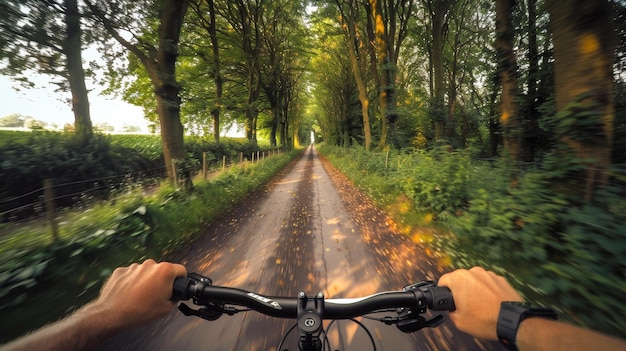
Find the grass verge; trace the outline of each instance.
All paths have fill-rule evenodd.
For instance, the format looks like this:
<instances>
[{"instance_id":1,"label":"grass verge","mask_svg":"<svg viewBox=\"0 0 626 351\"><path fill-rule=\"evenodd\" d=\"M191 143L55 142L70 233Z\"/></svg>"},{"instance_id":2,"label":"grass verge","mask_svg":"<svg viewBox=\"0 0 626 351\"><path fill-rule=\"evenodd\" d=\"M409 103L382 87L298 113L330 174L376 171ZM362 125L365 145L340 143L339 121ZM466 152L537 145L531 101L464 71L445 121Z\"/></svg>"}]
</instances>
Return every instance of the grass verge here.
<instances>
[{"instance_id":1,"label":"grass verge","mask_svg":"<svg viewBox=\"0 0 626 351\"><path fill-rule=\"evenodd\" d=\"M282 153L253 164L247 163L232 167L219 173L209 180L197 180L193 190L189 192L163 184L158 190L149 196L138 191L112 201L104 202L84 211L66 213L59 240L51 241L46 228L32 227L21 234L27 241L17 239L0 241L0 314L11 317L0 320L0 344L57 319L95 297L104 278L109 276L113 268L150 257L158 260L198 239L207 224L242 201L247 195L265 184L299 154L301 150Z\"/></svg>"},{"instance_id":2,"label":"grass verge","mask_svg":"<svg viewBox=\"0 0 626 351\"><path fill-rule=\"evenodd\" d=\"M362 149L322 146L317 149L396 220L402 232L444 255L444 262L455 268L468 268L478 265L505 275L527 300L540 305L551 305L560 310L562 319L597 330L624 338L626 307L623 297L626 292L626 262L623 258L626 254L626 204L626 185L623 180L623 171L613 167L610 183L596 190L593 201L583 201L573 186L585 163L558 152L548 154L539 165L517 165L502 159L489 162L473 158L470 150L449 150L445 147L428 150L408 150L385 152L366 152Z\"/></svg>"}]
</instances>

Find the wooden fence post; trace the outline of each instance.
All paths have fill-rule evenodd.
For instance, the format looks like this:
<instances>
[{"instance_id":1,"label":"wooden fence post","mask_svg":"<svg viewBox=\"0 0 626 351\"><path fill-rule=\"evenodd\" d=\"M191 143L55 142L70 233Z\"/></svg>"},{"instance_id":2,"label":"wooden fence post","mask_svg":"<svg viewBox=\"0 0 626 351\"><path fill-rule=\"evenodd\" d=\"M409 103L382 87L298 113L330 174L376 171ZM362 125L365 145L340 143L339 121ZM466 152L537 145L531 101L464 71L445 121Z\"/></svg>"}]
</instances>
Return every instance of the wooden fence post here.
<instances>
[{"instance_id":1,"label":"wooden fence post","mask_svg":"<svg viewBox=\"0 0 626 351\"><path fill-rule=\"evenodd\" d=\"M243 163L243 152L240 152L240 163Z\"/></svg>"},{"instance_id":2,"label":"wooden fence post","mask_svg":"<svg viewBox=\"0 0 626 351\"><path fill-rule=\"evenodd\" d=\"M203 177L205 181L207 178L208 169L207 164L207 152L203 152Z\"/></svg>"},{"instance_id":3,"label":"wooden fence post","mask_svg":"<svg viewBox=\"0 0 626 351\"><path fill-rule=\"evenodd\" d=\"M385 162L385 169L389 168L388 167L389 151L389 150L386 151Z\"/></svg>"},{"instance_id":4,"label":"wooden fence post","mask_svg":"<svg viewBox=\"0 0 626 351\"><path fill-rule=\"evenodd\" d=\"M53 241L56 242L59 240L58 224L55 217L54 191L52 179L44 179L44 199L48 221L50 222Z\"/></svg>"},{"instance_id":5,"label":"wooden fence post","mask_svg":"<svg viewBox=\"0 0 626 351\"><path fill-rule=\"evenodd\" d=\"M222 170L225 170L226 166L226 157L227 156L223 155Z\"/></svg>"},{"instance_id":6,"label":"wooden fence post","mask_svg":"<svg viewBox=\"0 0 626 351\"><path fill-rule=\"evenodd\" d=\"M177 188L178 188L179 182L177 174L177 167L176 160L174 159L172 159L172 169L174 182L174 186Z\"/></svg>"}]
</instances>

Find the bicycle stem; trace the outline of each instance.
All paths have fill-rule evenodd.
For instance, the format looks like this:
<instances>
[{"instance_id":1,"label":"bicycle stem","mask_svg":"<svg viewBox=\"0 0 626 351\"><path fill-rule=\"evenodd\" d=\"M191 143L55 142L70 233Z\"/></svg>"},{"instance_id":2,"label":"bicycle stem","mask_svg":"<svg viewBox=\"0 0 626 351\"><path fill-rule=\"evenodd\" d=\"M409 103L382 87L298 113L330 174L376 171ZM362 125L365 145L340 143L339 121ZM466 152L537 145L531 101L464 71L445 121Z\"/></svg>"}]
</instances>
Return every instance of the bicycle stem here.
<instances>
[{"instance_id":1,"label":"bicycle stem","mask_svg":"<svg viewBox=\"0 0 626 351\"><path fill-rule=\"evenodd\" d=\"M298 294L297 315L297 326L300 337L298 344L299 351L322 351L322 345L320 337L323 328L324 300L324 296L322 292L320 292L313 297L307 297L303 291Z\"/></svg>"}]
</instances>

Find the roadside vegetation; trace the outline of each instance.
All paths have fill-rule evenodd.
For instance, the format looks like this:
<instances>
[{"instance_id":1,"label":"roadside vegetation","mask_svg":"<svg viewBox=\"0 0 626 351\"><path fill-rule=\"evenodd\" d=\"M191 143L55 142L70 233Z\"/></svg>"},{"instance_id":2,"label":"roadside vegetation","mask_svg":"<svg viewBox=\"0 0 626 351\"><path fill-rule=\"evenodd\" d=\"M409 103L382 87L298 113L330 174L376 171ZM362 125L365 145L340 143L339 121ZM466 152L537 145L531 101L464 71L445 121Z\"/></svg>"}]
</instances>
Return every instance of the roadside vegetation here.
<instances>
[{"instance_id":1,"label":"roadside vegetation","mask_svg":"<svg viewBox=\"0 0 626 351\"><path fill-rule=\"evenodd\" d=\"M155 135L97 135L87 144L78 141L71 134L52 132L10 132L2 131L0 135L0 152L3 156L0 165L0 198L4 199L0 204L0 212L5 220L15 217L20 220L43 210L42 206L33 208L27 205L39 201L37 190L42 188L45 179L51 179L56 185L67 184L56 188L57 206L64 207L75 206L79 203L94 198L105 199L115 191L124 191L126 187L139 182L147 185L161 180L166 176L161 139ZM224 157L228 164L239 162L240 158L251 159L252 153L259 151L269 151L270 147L258 147L242 139L224 139L220 143L197 137L188 137L185 144L186 161L184 166L194 175L203 168L203 152L207 155L206 159L208 168L221 167ZM6 211L24 206L20 211Z\"/></svg>"},{"instance_id":2,"label":"roadside vegetation","mask_svg":"<svg viewBox=\"0 0 626 351\"><path fill-rule=\"evenodd\" d=\"M626 255L626 207L623 199L626 195L626 171L613 168L612 184L599 191L593 202L584 202L574 193L565 193L559 188L567 185L567 177L579 168L575 158L549 156L541 163L523 170L504 160L480 160L468 149L453 151L446 147L428 149L382 152L367 152L362 148L344 148L322 145L319 151L383 208L393 214L399 230L428 248L444 254L444 263L456 268L469 268L475 265L488 267L506 275L529 299L541 304L559 306L566 317L576 323L624 337L623 317L626 313L623 297L626 292L626 263L623 259Z\"/></svg>"},{"instance_id":3,"label":"roadside vegetation","mask_svg":"<svg viewBox=\"0 0 626 351\"><path fill-rule=\"evenodd\" d=\"M274 161L234 167L208 182L194 177L206 151L212 164L258 150L259 139L288 150L313 141L324 141L323 154L382 205L397 213L399 228L416 240L446 253L446 262L457 268L480 264L507 274L530 299L559 307L575 322L625 338L626 292L626 178L622 165L626 160L626 4L617 0L581 1L567 0L495 0L317 1L111 0L107 1L5 0L0 7L0 36L0 71L28 89L43 75L72 103L74 138L44 132L0 137L0 212L6 213L4 199L25 201L23 211L2 217L3 223L43 213L45 207L29 206L37 200L24 195L42 188L45 178L73 186L57 191L69 225L42 241L32 234L5 236L7 224L0 225L0 314L14 316L0 330L15 330L18 325L36 327L42 312L28 306L48 306L46 319L80 303L66 296L88 298L109 268L148 256L161 257L196 235L220 208L227 208L282 167L294 154L280 154ZM93 127L86 83L92 83L143 109L146 118L159 128L160 138L101 137ZM245 128L245 141L220 140L220 131L235 124ZM98 49L99 58L89 62L81 50ZM100 177L112 185L98 194L87 190L100 187ZM184 137L189 134L211 135L216 142ZM157 184L166 176L172 185L182 179L182 188ZM11 124L36 125L13 115ZM144 182L134 190L125 176ZM110 199L107 203L86 206L94 199Z\"/></svg>"},{"instance_id":4,"label":"roadside vegetation","mask_svg":"<svg viewBox=\"0 0 626 351\"><path fill-rule=\"evenodd\" d=\"M184 247L198 237L210 223L265 183L295 157L301 151L295 150L291 152L275 153L270 158L253 163L246 161L215 171L207 181L201 176L195 177L193 190L185 189L163 181L163 171L160 179L152 179L148 188L140 185L129 186L107 196L105 201L95 200L88 204L69 206L58 213L60 224L57 239L51 236L48 224L41 221L13 223L7 222L0 224L0 314L13 317L2 321L0 327L3 331L0 343L56 319L94 297L104 278L110 275L113 268L148 258L163 259L169 254ZM154 136L114 136L93 139L103 150L90 166L99 166L101 171L115 171L103 160L116 159L116 172L140 169L153 159L160 157ZM73 150L65 144L65 162L61 164L58 158L62 153L47 152L40 160L49 166L32 167L43 172L50 172L52 168L57 176L67 175L86 176L76 171L76 165L89 159L84 155L94 149ZM221 159L221 151L234 157L248 146L235 140L223 140L220 145L202 140L189 141L190 155L206 149L214 160ZM60 151L65 139L69 144L70 136L59 134L50 134L29 138L23 132L20 136L31 152L53 145ZM2 177L9 175L10 166L18 163L13 157L6 157L2 163ZM30 184L29 180L41 175L31 170L31 175L17 175L16 183ZM0 145L2 149L21 149L17 138L11 143ZM42 312L41 306L48 306ZM143 149L136 144L144 144ZM26 159L31 156L21 154Z\"/></svg>"}]
</instances>

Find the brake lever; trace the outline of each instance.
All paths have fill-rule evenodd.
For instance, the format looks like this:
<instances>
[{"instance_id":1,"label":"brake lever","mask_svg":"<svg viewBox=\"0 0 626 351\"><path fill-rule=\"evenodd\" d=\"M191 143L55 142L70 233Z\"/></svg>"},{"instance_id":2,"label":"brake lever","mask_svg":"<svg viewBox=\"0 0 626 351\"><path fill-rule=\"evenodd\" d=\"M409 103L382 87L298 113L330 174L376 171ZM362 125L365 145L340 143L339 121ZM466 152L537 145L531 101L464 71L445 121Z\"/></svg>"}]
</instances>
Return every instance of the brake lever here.
<instances>
[{"instance_id":1,"label":"brake lever","mask_svg":"<svg viewBox=\"0 0 626 351\"><path fill-rule=\"evenodd\" d=\"M415 332L427 327L429 328L433 328L438 326L445 321L445 317L442 315L438 315L433 318L429 320L421 316L417 315L413 317L406 319L400 321L396 324L397 328L403 332L408 333Z\"/></svg>"},{"instance_id":2,"label":"brake lever","mask_svg":"<svg viewBox=\"0 0 626 351\"><path fill-rule=\"evenodd\" d=\"M402 291L412 291L415 295L417 299L417 307L406 310L399 314L399 320L396 324L397 328L406 333L410 333L415 332L424 328L433 328L438 326L444 322L446 317L442 315L436 315L431 319L427 319L419 314L426 313L427 307L433 310L442 310L453 311L455 308L449 289L442 287L437 287L435 281L421 281L417 283L405 286Z\"/></svg>"},{"instance_id":3,"label":"brake lever","mask_svg":"<svg viewBox=\"0 0 626 351\"><path fill-rule=\"evenodd\" d=\"M214 321L218 319L223 315L224 311L224 306L220 306L211 302L201 308L196 310L191 308L187 305L183 303L178 304L178 309L186 316L196 316L204 319L210 321Z\"/></svg>"}]
</instances>

